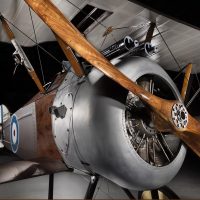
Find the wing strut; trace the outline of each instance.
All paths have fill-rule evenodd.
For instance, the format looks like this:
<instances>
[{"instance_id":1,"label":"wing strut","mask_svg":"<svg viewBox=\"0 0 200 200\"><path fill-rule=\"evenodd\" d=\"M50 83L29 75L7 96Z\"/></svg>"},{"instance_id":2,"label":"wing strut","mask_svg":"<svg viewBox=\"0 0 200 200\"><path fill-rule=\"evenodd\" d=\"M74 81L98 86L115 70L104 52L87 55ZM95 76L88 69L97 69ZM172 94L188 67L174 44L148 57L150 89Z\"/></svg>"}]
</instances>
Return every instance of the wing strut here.
<instances>
[{"instance_id":1,"label":"wing strut","mask_svg":"<svg viewBox=\"0 0 200 200\"><path fill-rule=\"evenodd\" d=\"M61 40L63 39L60 39L55 33L55 36L60 46L64 53L71 65L75 73L78 77L81 77L85 75L83 70L76 57L74 54L74 53L70 47Z\"/></svg>"},{"instance_id":2,"label":"wing strut","mask_svg":"<svg viewBox=\"0 0 200 200\"><path fill-rule=\"evenodd\" d=\"M139 97L152 111L156 115L162 120L162 126L168 126L169 130L180 137L196 154L200 156L200 123L189 114L184 106L181 102L162 99L146 91L128 78L122 73L114 66L94 47L89 43L69 20L68 21L56 6L49 0L24 0L41 18L61 39L91 64L95 67L101 71L107 76L119 84L126 89L130 91Z\"/></svg>"},{"instance_id":3,"label":"wing strut","mask_svg":"<svg viewBox=\"0 0 200 200\"><path fill-rule=\"evenodd\" d=\"M45 93L45 90L42 85L35 71L27 57L25 53L15 38L14 34L7 23L4 17L3 17L0 12L0 19L2 23L2 26L8 37L11 42L16 50L14 54L17 55L15 54L19 55L20 64L24 65L28 72L31 77L37 86L39 90L41 93Z\"/></svg>"},{"instance_id":4,"label":"wing strut","mask_svg":"<svg viewBox=\"0 0 200 200\"><path fill-rule=\"evenodd\" d=\"M186 95L188 87L190 77L192 69L192 65L193 64L189 63L186 68L185 74L184 78L183 85L181 92L181 95L184 102Z\"/></svg>"},{"instance_id":5,"label":"wing strut","mask_svg":"<svg viewBox=\"0 0 200 200\"><path fill-rule=\"evenodd\" d=\"M151 21L150 26L147 32L147 34L145 40L145 42L147 42L151 43L151 41L153 37L153 35L156 25L153 21L152 23Z\"/></svg>"}]
</instances>

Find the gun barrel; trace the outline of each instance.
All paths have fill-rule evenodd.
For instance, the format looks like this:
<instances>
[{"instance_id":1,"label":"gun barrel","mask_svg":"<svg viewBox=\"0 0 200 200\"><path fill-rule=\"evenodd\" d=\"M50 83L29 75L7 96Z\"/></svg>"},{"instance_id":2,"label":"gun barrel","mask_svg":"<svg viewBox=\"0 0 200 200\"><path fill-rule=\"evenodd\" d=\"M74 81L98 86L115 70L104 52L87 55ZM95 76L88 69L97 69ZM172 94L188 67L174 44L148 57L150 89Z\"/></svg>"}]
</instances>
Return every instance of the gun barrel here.
<instances>
[{"instance_id":1,"label":"gun barrel","mask_svg":"<svg viewBox=\"0 0 200 200\"><path fill-rule=\"evenodd\" d=\"M119 56L127 52L131 49L135 48L139 46L139 42L137 40L133 40L130 36L127 36L117 42L113 44L101 52L106 58L110 60Z\"/></svg>"}]
</instances>

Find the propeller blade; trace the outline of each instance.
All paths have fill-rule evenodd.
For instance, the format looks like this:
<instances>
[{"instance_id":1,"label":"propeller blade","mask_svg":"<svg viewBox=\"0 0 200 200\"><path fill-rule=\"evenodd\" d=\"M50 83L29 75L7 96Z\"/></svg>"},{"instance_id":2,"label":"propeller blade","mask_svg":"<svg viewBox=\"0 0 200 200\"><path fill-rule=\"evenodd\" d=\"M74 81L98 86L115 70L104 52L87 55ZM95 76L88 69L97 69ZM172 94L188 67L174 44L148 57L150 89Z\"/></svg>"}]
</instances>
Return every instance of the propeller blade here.
<instances>
[{"instance_id":1,"label":"propeller blade","mask_svg":"<svg viewBox=\"0 0 200 200\"><path fill-rule=\"evenodd\" d=\"M194 118L190 115L188 117L188 122L189 120L186 130L182 131L175 132L176 135L186 144L200 157L200 122Z\"/></svg>"},{"instance_id":2,"label":"propeller blade","mask_svg":"<svg viewBox=\"0 0 200 200\"><path fill-rule=\"evenodd\" d=\"M151 108L152 112L159 116L171 129L171 131L178 135L192 150L200 156L200 142L197 141L200 140L200 123L191 116L188 113L186 109L183 104L177 101L171 101L159 98L146 91L128 78L122 73L114 66L98 51L87 41L71 22L66 19L64 15L60 12L50 0L24 0L41 18L62 40L72 48L81 56L88 61L88 62L101 71L107 76L122 86L136 95Z\"/></svg>"}]
</instances>

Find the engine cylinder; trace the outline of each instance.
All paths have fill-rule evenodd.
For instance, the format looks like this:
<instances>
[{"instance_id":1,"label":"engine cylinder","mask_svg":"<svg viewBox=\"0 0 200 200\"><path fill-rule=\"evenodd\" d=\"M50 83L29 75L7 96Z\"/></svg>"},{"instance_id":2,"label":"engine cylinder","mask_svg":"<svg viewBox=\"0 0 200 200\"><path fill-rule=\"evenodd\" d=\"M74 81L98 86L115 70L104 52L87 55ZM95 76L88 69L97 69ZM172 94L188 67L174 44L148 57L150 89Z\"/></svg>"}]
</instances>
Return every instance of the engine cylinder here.
<instances>
[{"instance_id":1,"label":"engine cylinder","mask_svg":"<svg viewBox=\"0 0 200 200\"><path fill-rule=\"evenodd\" d=\"M147 162L141 157L133 146L127 130L126 121L126 103L128 92L123 88L96 69L93 69L87 78L80 79L71 73L68 73L65 79L59 89L53 104L56 108L60 108L64 106L66 111L65 115L61 117L52 114L52 118L53 132L56 144L66 164L71 167L88 171L92 173L96 173L107 178L125 188L141 190L148 189L157 188L166 184L177 174L183 162L185 156L186 150L184 146L180 145L176 154L170 162L161 166L157 166ZM172 81L163 69L155 63L146 58L136 57L121 60L117 65L120 71L134 81L145 75L155 75L161 78L171 90L175 97L180 100L180 96L176 87Z\"/></svg>"}]
</instances>

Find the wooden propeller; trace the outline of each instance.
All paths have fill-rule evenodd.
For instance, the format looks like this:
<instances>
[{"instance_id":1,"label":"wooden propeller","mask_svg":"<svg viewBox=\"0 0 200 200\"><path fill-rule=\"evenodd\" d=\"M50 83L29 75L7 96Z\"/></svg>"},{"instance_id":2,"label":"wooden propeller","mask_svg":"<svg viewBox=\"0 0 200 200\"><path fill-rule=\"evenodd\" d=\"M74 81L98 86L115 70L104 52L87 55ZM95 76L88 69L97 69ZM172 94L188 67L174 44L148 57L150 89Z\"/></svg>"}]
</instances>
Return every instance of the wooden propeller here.
<instances>
[{"instance_id":1,"label":"wooden propeller","mask_svg":"<svg viewBox=\"0 0 200 200\"><path fill-rule=\"evenodd\" d=\"M122 73L114 66L82 36L82 35L65 17L55 6L50 0L24 0L41 18L62 40L72 48L80 55L95 67L101 71L107 76L122 86L136 95L151 108L152 112L153 112L162 119L163 125L167 125L169 127L170 131L174 133L182 139L196 154L200 156L200 123L189 114L182 103L175 101L171 101L159 98L146 91L128 78Z\"/></svg>"}]
</instances>

